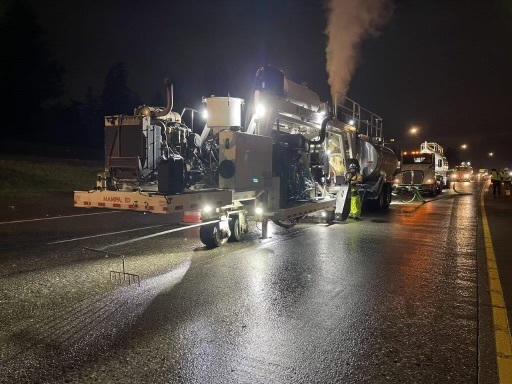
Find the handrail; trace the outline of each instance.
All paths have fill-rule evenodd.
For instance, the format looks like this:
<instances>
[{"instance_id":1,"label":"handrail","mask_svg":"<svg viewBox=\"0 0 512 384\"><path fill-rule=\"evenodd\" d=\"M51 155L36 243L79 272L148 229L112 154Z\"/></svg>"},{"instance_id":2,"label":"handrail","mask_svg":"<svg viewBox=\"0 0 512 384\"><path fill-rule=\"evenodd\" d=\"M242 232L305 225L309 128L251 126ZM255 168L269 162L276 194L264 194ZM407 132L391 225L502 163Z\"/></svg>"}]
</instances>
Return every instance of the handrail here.
<instances>
[{"instance_id":1,"label":"handrail","mask_svg":"<svg viewBox=\"0 0 512 384\"><path fill-rule=\"evenodd\" d=\"M334 108L336 118L348 125L356 127L359 133L364 133L366 130L366 135L371 139L375 139L383 143L383 137L382 118L378 115L362 107L358 103L341 93L337 93Z\"/></svg>"}]
</instances>

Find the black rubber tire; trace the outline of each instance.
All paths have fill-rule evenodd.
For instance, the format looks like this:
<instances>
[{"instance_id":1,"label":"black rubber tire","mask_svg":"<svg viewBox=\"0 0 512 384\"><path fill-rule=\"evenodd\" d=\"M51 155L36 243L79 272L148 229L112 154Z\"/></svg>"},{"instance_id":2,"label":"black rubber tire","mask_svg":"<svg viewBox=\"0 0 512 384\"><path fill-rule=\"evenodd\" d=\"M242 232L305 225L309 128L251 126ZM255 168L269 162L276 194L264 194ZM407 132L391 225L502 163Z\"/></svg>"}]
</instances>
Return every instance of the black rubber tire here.
<instances>
[{"instance_id":1,"label":"black rubber tire","mask_svg":"<svg viewBox=\"0 0 512 384\"><path fill-rule=\"evenodd\" d=\"M220 228L218 223L213 223L211 224L207 224L200 227L200 239L202 243L206 246L210 248L219 247L227 243L228 238L222 238Z\"/></svg>"},{"instance_id":2,"label":"black rubber tire","mask_svg":"<svg viewBox=\"0 0 512 384\"><path fill-rule=\"evenodd\" d=\"M381 195L383 195L383 203L380 207L381 210L385 210L389 208L392 199L391 186L387 184L384 184L382 188ZM380 198L379 196L379 200L380 202Z\"/></svg>"},{"instance_id":3,"label":"black rubber tire","mask_svg":"<svg viewBox=\"0 0 512 384\"><path fill-rule=\"evenodd\" d=\"M229 223L231 234L229 238L230 243L231 242L236 242L243 241L247 235L247 230L243 231L240 225L240 219L238 215L232 217Z\"/></svg>"},{"instance_id":4,"label":"black rubber tire","mask_svg":"<svg viewBox=\"0 0 512 384\"><path fill-rule=\"evenodd\" d=\"M332 211L325 211L326 213L325 222L328 224L332 223L335 219L335 212L334 210Z\"/></svg>"}]
</instances>

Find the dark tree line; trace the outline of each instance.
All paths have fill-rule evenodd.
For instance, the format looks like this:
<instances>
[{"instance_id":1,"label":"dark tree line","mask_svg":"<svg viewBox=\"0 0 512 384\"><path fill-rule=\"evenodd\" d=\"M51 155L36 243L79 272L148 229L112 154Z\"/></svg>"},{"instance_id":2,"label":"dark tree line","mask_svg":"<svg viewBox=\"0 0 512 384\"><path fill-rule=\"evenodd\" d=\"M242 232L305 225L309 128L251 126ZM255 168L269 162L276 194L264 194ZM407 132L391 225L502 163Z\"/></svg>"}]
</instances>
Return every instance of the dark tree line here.
<instances>
[{"instance_id":1,"label":"dark tree line","mask_svg":"<svg viewBox=\"0 0 512 384\"><path fill-rule=\"evenodd\" d=\"M25 141L39 143L48 143L87 147L101 147L103 143L103 132L104 116L114 114L131 114L136 106L141 104L139 98L128 86L128 71L124 63L116 63L107 71L103 93L99 96L95 96L90 87L84 91L84 101L68 100L63 86L64 67L54 60L48 47L44 30L39 26L36 14L28 1L22 0L6 0L0 19L0 81L4 92L3 117L0 127L1 141Z\"/></svg>"}]
</instances>

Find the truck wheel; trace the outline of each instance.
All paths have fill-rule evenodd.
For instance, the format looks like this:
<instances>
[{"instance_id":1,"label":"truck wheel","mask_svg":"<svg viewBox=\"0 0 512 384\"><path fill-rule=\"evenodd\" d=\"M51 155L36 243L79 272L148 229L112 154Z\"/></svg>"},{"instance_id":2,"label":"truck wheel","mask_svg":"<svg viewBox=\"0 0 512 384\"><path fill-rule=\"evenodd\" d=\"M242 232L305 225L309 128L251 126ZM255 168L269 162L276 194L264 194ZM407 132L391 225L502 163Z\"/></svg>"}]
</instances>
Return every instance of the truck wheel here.
<instances>
[{"instance_id":1,"label":"truck wheel","mask_svg":"<svg viewBox=\"0 0 512 384\"><path fill-rule=\"evenodd\" d=\"M245 216L234 215L231 219L229 223L231 234L229 238L229 242L238 242L244 240L248 232L247 222L245 220Z\"/></svg>"},{"instance_id":2,"label":"truck wheel","mask_svg":"<svg viewBox=\"0 0 512 384\"><path fill-rule=\"evenodd\" d=\"M391 188L386 184L384 184L378 197L375 202L376 204L376 208L380 210L384 210L388 208L391 202Z\"/></svg>"},{"instance_id":3,"label":"truck wheel","mask_svg":"<svg viewBox=\"0 0 512 384\"><path fill-rule=\"evenodd\" d=\"M221 229L219 223L213 223L211 224L207 224L200 227L200 234L199 232L201 242L206 246L210 248L218 247L223 245L227 243L228 237L223 234Z\"/></svg>"},{"instance_id":4,"label":"truck wheel","mask_svg":"<svg viewBox=\"0 0 512 384\"><path fill-rule=\"evenodd\" d=\"M386 184L383 186L383 190L382 192L384 195L384 204L382 207L382 209L388 209L391 203L392 199L392 194L391 185Z\"/></svg>"}]
</instances>

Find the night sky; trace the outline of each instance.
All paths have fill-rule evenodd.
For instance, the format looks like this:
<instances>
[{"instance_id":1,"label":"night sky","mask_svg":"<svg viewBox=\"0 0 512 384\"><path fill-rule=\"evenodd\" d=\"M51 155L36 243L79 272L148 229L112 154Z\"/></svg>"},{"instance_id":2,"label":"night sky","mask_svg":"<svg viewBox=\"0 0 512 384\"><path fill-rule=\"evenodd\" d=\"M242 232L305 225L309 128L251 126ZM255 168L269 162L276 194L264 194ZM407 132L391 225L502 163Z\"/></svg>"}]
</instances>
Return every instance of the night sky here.
<instances>
[{"instance_id":1,"label":"night sky","mask_svg":"<svg viewBox=\"0 0 512 384\"><path fill-rule=\"evenodd\" d=\"M270 64L282 69L293 81L304 81L326 101L330 94L326 69L326 7L322 0L212 0L162 1L112 0L34 1L34 5L53 57L64 66L67 97L80 100L85 97L87 87L91 85L95 94L101 94L107 70L115 63L124 62L129 72L129 86L148 105L162 89L163 77L169 77L175 86L175 110L186 106L198 108L202 97L212 95L248 98L255 72L261 65ZM418 147L422 140L436 141L445 147L459 148L462 143L468 144L468 149L461 152L461 158L485 167L512 167L512 129L512 6L509 0L472 1L468 0L395 0L392 15L375 36L366 38L360 47L358 64L350 85L348 96L384 118L384 133L387 138L396 138L403 147ZM406 132L414 124L421 129L417 138L410 137ZM494 158L487 157L490 150L496 154Z\"/></svg>"}]
</instances>

